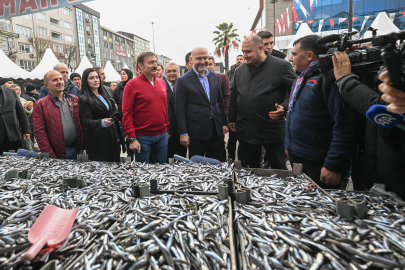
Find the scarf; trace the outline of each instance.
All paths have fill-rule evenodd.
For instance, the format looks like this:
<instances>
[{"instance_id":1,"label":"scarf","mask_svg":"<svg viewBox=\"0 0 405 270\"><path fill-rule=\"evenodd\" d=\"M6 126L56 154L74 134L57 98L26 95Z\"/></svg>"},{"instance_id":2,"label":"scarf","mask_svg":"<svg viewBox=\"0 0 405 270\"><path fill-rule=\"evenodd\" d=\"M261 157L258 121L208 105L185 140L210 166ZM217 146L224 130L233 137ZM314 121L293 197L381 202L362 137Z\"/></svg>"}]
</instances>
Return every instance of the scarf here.
<instances>
[{"instance_id":1,"label":"scarf","mask_svg":"<svg viewBox=\"0 0 405 270\"><path fill-rule=\"evenodd\" d=\"M128 80L126 81L121 81L120 85L121 84L124 89L125 87L125 86L129 80L133 79L133 73L128 69L123 69L120 71L124 70L128 76Z\"/></svg>"},{"instance_id":2,"label":"scarf","mask_svg":"<svg viewBox=\"0 0 405 270\"><path fill-rule=\"evenodd\" d=\"M292 111L294 103L295 103L298 95L302 87L302 83L304 79L305 78L311 76L313 72L319 70L319 61L314 61L316 62L313 62L303 71L299 77L295 82L292 88L291 94L290 96L288 108L288 112Z\"/></svg>"}]
</instances>

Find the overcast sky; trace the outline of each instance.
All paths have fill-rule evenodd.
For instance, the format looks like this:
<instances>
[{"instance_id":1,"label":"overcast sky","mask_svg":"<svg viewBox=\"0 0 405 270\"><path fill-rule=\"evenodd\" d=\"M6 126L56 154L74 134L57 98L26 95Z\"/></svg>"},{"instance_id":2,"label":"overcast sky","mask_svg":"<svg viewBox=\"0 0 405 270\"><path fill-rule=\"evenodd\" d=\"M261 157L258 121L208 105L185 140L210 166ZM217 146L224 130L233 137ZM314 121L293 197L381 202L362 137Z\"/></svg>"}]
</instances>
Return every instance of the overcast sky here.
<instances>
[{"instance_id":1,"label":"overcast sky","mask_svg":"<svg viewBox=\"0 0 405 270\"><path fill-rule=\"evenodd\" d=\"M100 21L101 25L115 31L123 31L135 34L150 41L150 48L153 52L152 29L150 22L156 22L155 26L155 46L157 55L164 55L172 59L175 63L183 65L185 60L185 54L197 46L201 46L205 47L213 54L215 47L211 40L216 36L212 32L216 30L216 26L224 22L228 23L233 22L234 26L238 31L241 40L248 33L256 15L259 7L259 0L206 0L202 1L188 0L95 0L84 4L97 11L100 12ZM235 63L237 52L231 52L229 60L231 65Z\"/></svg>"}]
</instances>

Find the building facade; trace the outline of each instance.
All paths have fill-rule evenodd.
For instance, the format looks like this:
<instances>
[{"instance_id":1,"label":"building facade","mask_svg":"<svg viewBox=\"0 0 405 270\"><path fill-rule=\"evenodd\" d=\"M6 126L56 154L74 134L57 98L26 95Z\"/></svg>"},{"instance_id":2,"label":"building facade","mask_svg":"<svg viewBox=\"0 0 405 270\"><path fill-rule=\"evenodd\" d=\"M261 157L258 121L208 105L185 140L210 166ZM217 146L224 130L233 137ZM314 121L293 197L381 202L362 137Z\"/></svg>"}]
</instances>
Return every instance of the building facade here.
<instances>
[{"instance_id":1,"label":"building facade","mask_svg":"<svg viewBox=\"0 0 405 270\"><path fill-rule=\"evenodd\" d=\"M15 17L8 19L0 20L0 30L5 31L0 33L0 39L1 43L0 48L17 64L22 68L29 71L33 70L41 60L43 53L46 48L51 48L60 62L68 64L72 68L76 68L78 61L78 57L75 52L77 48L76 28L74 11L74 7L66 7L40 13Z\"/></svg>"},{"instance_id":2,"label":"building facade","mask_svg":"<svg viewBox=\"0 0 405 270\"><path fill-rule=\"evenodd\" d=\"M160 55L158 55L158 57L157 62L165 67L166 65L167 64L172 61L171 60L171 59L166 56Z\"/></svg>"},{"instance_id":3,"label":"building facade","mask_svg":"<svg viewBox=\"0 0 405 270\"><path fill-rule=\"evenodd\" d=\"M109 60L118 73L126 64L130 70L134 72L136 67L136 63L139 53L149 50L149 41L142 38L133 34L121 31L116 32L105 27L101 26L101 50L102 60L101 60L103 68Z\"/></svg>"},{"instance_id":4,"label":"building facade","mask_svg":"<svg viewBox=\"0 0 405 270\"><path fill-rule=\"evenodd\" d=\"M101 66L101 52L100 23L100 13L82 4L73 6L75 7L75 17L77 28L78 51L79 59L82 59L85 55L94 66Z\"/></svg>"},{"instance_id":5,"label":"building facade","mask_svg":"<svg viewBox=\"0 0 405 270\"><path fill-rule=\"evenodd\" d=\"M293 22L288 29L286 27L284 31L277 31L277 37L282 37L292 35L296 33L301 22L306 22L313 32L322 35L340 32L348 29L348 20L349 0L314 0L311 8L310 1L302 0L286 0L288 1L280 0L275 4L271 1L259 0L261 7L259 8L258 15L255 19L251 30L265 26L268 31L274 32L275 25L273 20L281 18L281 15L288 10L288 20ZM401 30L405 30L405 1L401 0L354 0L353 12L354 10L353 30L361 31L360 35L361 37L380 12L386 12L396 26ZM293 12L290 5L293 4L297 16L294 21ZM276 38L276 45L282 45L278 48L283 49L282 44L277 44ZM363 23L366 19L366 21L362 30ZM287 40L287 37L280 39ZM319 32L320 23L321 27Z\"/></svg>"}]
</instances>

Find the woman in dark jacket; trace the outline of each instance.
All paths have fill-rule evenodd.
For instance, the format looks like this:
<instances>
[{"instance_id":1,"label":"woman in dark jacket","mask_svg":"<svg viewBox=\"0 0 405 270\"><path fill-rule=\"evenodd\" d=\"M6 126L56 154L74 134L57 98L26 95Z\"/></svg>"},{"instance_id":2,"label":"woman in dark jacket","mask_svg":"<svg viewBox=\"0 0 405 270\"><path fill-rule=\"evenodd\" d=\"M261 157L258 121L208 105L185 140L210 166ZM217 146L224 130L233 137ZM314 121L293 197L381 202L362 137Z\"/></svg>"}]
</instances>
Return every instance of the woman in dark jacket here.
<instances>
[{"instance_id":1,"label":"woman in dark jacket","mask_svg":"<svg viewBox=\"0 0 405 270\"><path fill-rule=\"evenodd\" d=\"M101 85L99 73L94 68L88 68L83 72L82 81L82 95L79 100L79 107L82 126L85 131L85 148L90 160L99 161L116 162L120 162L120 147L117 140L118 138L115 127L112 120L111 122L111 117L115 111L115 106L112 100L110 100Z\"/></svg>"},{"instance_id":2,"label":"woman in dark jacket","mask_svg":"<svg viewBox=\"0 0 405 270\"><path fill-rule=\"evenodd\" d=\"M128 69L122 69L120 73L121 79L121 81L116 88L113 95L114 95L114 98L115 102L118 106L118 111L122 111L122 102L124 90L126 83L133 78L133 73Z\"/></svg>"}]
</instances>

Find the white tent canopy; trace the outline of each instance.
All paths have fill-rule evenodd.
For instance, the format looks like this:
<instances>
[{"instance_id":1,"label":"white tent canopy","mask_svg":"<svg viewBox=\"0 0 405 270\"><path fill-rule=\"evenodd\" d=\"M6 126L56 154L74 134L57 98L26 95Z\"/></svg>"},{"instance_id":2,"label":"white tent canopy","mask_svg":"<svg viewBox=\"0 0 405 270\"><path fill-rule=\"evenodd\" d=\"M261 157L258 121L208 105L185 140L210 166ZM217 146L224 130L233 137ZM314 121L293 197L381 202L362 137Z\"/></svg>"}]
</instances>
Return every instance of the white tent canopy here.
<instances>
[{"instance_id":1,"label":"white tent canopy","mask_svg":"<svg viewBox=\"0 0 405 270\"><path fill-rule=\"evenodd\" d=\"M380 12L377 16L376 18L371 25L372 28L377 29L377 36L384 35L394 32L396 32L400 31L389 18L386 13L387 12ZM371 38L372 36L372 31L366 31L363 36L362 38Z\"/></svg>"},{"instance_id":2,"label":"white tent canopy","mask_svg":"<svg viewBox=\"0 0 405 270\"><path fill-rule=\"evenodd\" d=\"M128 69L130 68L126 65L128 64L124 64L123 69Z\"/></svg>"},{"instance_id":3,"label":"white tent canopy","mask_svg":"<svg viewBox=\"0 0 405 270\"><path fill-rule=\"evenodd\" d=\"M81 77L85 69L90 68L94 67L93 66L89 60L85 55L81 60L80 64L79 65L75 71L75 73L78 73Z\"/></svg>"},{"instance_id":4,"label":"white tent canopy","mask_svg":"<svg viewBox=\"0 0 405 270\"><path fill-rule=\"evenodd\" d=\"M111 82L121 80L121 78L120 76L114 68L110 61L107 61L106 65L104 69L104 72L106 76L106 80L107 82Z\"/></svg>"},{"instance_id":5,"label":"white tent canopy","mask_svg":"<svg viewBox=\"0 0 405 270\"><path fill-rule=\"evenodd\" d=\"M296 40L300 38L305 36L314 34L307 24L308 23L301 23L301 24L298 30L294 36L293 41L292 39L286 49L293 49L294 46L293 45Z\"/></svg>"},{"instance_id":6,"label":"white tent canopy","mask_svg":"<svg viewBox=\"0 0 405 270\"><path fill-rule=\"evenodd\" d=\"M57 59L53 52L50 48L47 48L40 63L38 65L31 73L33 75L40 78L43 78L45 74L49 71L53 70L54 66L61 62Z\"/></svg>"},{"instance_id":7,"label":"white tent canopy","mask_svg":"<svg viewBox=\"0 0 405 270\"><path fill-rule=\"evenodd\" d=\"M33 79L31 80L38 79L42 79L43 75L42 77L38 77L31 73L23 69L17 65L10 59L8 58L4 52L0 49L0 64L1 62L0 69L0 77L6 78L19 79Z\"/></svg>"}]
</instances>

